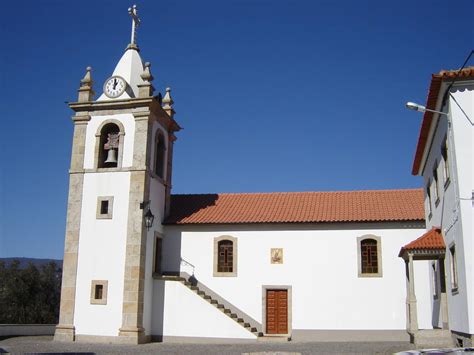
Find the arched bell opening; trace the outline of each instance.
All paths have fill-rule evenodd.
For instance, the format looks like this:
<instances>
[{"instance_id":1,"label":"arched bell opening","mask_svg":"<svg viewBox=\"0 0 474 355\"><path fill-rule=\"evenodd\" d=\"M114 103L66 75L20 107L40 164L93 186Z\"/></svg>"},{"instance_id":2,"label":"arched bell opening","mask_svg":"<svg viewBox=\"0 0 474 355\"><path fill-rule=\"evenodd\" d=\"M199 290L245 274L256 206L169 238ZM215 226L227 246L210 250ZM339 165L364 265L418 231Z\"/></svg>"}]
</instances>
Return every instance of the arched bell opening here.
<instances>
[{"instance_id":1,"label":"arched bell opening","mask_svg":"<svg viewBox=\"0 0 474 355\"><path fill-rule=\"evenodd\" d=\"M104 125L100 132L99 150L98 163L98 168L111 168L118 167L118 163L120 154L120 141L121 137L120 133L120 129L115 123L109 123Z\"/></svg>"}]
</instances>

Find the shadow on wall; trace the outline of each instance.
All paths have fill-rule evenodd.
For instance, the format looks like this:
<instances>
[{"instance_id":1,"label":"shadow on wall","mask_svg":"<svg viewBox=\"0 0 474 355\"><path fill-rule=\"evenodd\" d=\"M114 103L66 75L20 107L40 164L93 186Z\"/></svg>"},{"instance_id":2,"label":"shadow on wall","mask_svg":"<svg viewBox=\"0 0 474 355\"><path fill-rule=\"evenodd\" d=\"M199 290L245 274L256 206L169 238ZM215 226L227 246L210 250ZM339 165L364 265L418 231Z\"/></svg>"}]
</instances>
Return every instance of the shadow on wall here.
<instances>
[{"instance_id":1,"label":"shadow on wall","mask_svg":"<svg viewBox=\"0 0 474 355\"><path fill-rule=\"evenodd\" d=\"M170 212L169 217L165 219L164 224L180 224L180 222L185 222L187 218L191 216L201 210L216 205L218 198L218 194L204 194L200 195L172 195L171 197Z\"/></svg>"}]
</instances>

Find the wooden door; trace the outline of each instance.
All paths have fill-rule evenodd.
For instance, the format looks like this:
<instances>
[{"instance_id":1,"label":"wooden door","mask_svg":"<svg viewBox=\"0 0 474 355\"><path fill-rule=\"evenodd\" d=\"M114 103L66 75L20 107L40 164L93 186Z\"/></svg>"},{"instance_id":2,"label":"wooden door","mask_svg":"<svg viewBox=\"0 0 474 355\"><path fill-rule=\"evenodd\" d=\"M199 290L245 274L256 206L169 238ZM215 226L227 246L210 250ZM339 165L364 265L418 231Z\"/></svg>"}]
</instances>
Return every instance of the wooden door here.
<instances>
[{"instance_id":1,"label":"wooden door","mask_svg":"<svg viewBox=\"0 0 474 355\"><path fill-rule=\"evenodd\" d=\"M287 290L266 290L266 334L288 334L288 295Z\"/></svg>"}]
</instances>

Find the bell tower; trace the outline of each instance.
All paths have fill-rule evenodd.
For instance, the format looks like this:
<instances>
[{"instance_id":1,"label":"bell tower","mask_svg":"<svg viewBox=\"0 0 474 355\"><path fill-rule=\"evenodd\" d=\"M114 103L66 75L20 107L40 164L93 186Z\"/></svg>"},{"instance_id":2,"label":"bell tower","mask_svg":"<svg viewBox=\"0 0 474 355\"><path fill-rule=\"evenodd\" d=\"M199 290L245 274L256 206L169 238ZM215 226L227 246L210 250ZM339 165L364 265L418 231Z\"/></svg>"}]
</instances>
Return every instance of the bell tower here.
<instances>
[{"instance_id":1,"label":"bell tower","mask_svg":"<svg viewBox=\"0 0 474 355\"><path fill-rule=\"evenodd\" d=\"M68 103L74 113L72 119L74 124L67 213L60 312L60 319L55 334L55 340L64 341L116 341L124 343L140 343L148 341L151 334L151 311L153 292L154 252L155 238L164 231L161 223L169 210L172 169L173 145L180 127L174 119L173 99L169 87L162 100L161 94L154 96L153 77L150 63L143 63L136 41L136 30L140 23L136 6L129 9L132 20L132 30L131 41L110 77L103 84L101 95L94 101L92 70L89 66L80 84L77 102Z\"/></svg>"}]
</instances>

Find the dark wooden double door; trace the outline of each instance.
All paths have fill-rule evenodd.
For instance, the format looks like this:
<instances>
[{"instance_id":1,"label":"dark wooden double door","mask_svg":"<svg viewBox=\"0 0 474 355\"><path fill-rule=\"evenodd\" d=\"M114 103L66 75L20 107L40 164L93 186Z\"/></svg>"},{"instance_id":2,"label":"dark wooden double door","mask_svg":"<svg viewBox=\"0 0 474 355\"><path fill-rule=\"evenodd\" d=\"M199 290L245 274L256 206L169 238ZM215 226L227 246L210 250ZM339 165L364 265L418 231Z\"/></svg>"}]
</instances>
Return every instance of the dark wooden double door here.
<instances>
[{"instance_id":1,"label":"dark wooden double door","mask_svg":"<svg viewBox=\"0 0 474 355\"><path fill-rule=\"evenodd\" d=\"M266 334L288 334L288 294L287 290L269 289L271 290L266 290Z\"/></svg>"}]
</instances>

